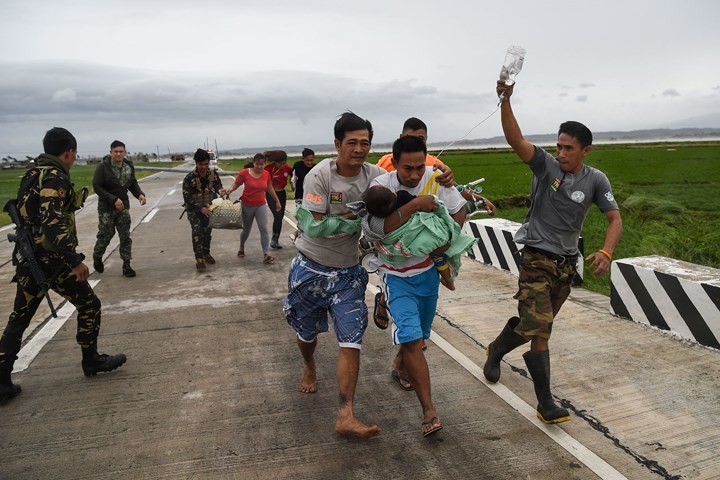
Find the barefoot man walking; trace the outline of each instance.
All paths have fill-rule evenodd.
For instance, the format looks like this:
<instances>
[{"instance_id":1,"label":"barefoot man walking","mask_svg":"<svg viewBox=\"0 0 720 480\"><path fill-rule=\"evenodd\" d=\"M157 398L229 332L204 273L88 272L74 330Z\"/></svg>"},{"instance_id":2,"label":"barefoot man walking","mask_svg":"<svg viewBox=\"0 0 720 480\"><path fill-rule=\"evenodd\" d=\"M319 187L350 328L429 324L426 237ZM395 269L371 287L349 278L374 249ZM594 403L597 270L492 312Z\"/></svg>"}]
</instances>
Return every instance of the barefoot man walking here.
<instances>
[{"instance_id":1,"label":"barefoot man walking","mask_svg":"<svg viewBox=\"0 0 720 480\"><path fill-rule=\"evenodd\" d=\"M361 230L360 221L346 205L351 202L359 201L372 180L385 171L366 162L370 150L373 132L371 123L350 112L346 112L340 116L334 127L335 145L338 155L324 160L314 167L305 178L303 203L297 210L299 233L295 245L299 253L291 263L288 282L288 294L284 303L286 319L296 333L304 365L299 391L305 393L315 393L317 389L316 364L314 354L319 333L328 331L328 313L332 316L334 331L340 347L336 371L340 402L335 428L337 434L367 438L377 435L381 429L376 425L367 425L353 415L354 396L359 372L361 342L368 322L368 312L364 297L368 279L367 271L359 264L358 245Z\"/></svg>"}]
</instances>

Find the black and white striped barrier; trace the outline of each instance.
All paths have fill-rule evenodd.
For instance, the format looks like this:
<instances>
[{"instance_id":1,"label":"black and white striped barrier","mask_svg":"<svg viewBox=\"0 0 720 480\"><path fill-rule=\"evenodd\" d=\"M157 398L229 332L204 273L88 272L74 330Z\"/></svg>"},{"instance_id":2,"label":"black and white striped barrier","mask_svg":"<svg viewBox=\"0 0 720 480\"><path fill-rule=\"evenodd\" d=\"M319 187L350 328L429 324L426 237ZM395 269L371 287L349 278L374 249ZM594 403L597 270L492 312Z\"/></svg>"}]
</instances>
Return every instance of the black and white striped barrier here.
<instances>
[{"instance_id":1,"label":"black and white striped barrier","mask_svg":"<svg viewBox=\"0 0 720 480\"><path fill-rule=\"evenodd\" d=\"M468 256L479 261L510 272L517 276L519 272L519 263L520 259L518 253L522 246L521 244L515 244L513 237L522 224L499 218L489 218L464 222L463 232L478 239L472 250L468 252ZM577 268L578 274L573 282L573 286L581 286L583 278L583 240L581 236L578 246L580 253L577 262Z\"/></svg>"},{"instance_id":2,"label":"black and white striped barrier","mask_svg":"<svg viewBox=\"0 0 720 480\"><path fill-rule=\"evenodd\" d=\"M660 256L646 256L618 260L613 262L611 268L611 309L613 313L640 323L650 324L664 330L670 330L685 338L710 347L720 348L720 270Z\"/></svg>"}]
</instances>

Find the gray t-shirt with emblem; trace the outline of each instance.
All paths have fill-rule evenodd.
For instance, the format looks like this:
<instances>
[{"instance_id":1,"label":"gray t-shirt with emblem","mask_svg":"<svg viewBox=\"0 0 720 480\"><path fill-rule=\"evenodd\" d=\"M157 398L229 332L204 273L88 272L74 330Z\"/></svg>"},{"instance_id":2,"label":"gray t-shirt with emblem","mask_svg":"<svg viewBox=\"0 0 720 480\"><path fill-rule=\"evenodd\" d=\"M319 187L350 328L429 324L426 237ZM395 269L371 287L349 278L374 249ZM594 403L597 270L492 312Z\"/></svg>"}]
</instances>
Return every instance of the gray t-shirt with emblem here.
<instances>
[{"instance_id":1,"label":"gray t-shirt with emblem","mask_svg":"<svg viewBox=\"0 0 720 480\"><path fill-rule=\"evenodd\" d=\"M382 169L369 163L364 163L359 174L352 177L338 175L336 158L328 158L317 164L306 176L304 182L304 193L302 205L310 211L327 215L334 215L339 216L350 212L346 205L360 200L374 178L386 172ZM359 261L358 241L360 236L360 232L352 235L346 234L324 237L309 237L301 232L295 243L296 248L303 254L315 262L325 266L336 268L346 268L358 265Z\"/></svg>"},{"instance_id":2,"label":"gray t-shirt with emblem","mask_svg":"<svg viewBox=\"0 0 720 480\"><path fill-rule=\"evenodd\" d=\"M585 164L577 174L562 172L558 160L540 147L535 146L535 156L529 161L529 166L533 173L531 205L523 224L514 237L516 243L524 244L562 255L575 255L578 251L578 240L587 214L592 204L596 204L603 213L619 209L612 193L610 182L604 173Z\"/></svg>"}]
</instances>

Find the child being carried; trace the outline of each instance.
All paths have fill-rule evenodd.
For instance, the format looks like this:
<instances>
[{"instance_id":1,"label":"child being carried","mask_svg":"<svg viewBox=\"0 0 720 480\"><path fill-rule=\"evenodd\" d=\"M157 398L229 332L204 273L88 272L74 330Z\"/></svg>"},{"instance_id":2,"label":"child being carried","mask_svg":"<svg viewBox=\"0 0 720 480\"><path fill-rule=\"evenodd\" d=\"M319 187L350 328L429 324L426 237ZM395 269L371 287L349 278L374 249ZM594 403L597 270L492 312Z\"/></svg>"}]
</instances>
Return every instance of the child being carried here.
<instances>
[{"instance_id":1,"label":"child being carried","mask_svg":"<svg viewBox=\"0 0 720 480\"><path fill-rule=\"evenodd\" d=\"M417 197L404 190L395 192L381 185L376 185L369 188L363 196L366 211L370 215L362 220L363 232L367 240L375 245L380 262L390 265L399 265L412 256L430 256L439 272L441 283L450 290L455 290L454 280L460 267L460 255L471 248L475 242L474 238L460 233L460 227L448 213L442 201L434 197L439 209L434 212L416 212L395 230L390 232L384 232L384 219Z\"/></svg>"}]
</instances>

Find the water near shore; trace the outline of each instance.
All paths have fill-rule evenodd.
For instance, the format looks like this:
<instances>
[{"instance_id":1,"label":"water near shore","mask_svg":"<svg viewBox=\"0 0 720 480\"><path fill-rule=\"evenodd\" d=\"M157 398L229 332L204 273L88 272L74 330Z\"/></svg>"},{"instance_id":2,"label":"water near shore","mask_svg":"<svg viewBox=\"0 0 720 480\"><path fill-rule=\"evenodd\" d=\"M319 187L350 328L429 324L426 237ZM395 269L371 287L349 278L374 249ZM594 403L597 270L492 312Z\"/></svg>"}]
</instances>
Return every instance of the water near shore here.
<instances>
[{"instance_id":1,"label":"water near shore","mask_svg":"<svg viewBox=\"0 0 720 480\"><path fill-rule=\"evenodd\" d=\"M703 134L683 136L634 136L628 133L614 132L610 135L596 134L594 141L594 145L672 143L720 142L720 134ZM450 150L474 150L510 148L504 140L495 138L487 141L468 142L464 141L451 145ZM253 154L270 148L259 147L255 149L246 148L228 151L227 153L220 151L219 160L229 160L239 158L251 158ZM9 158L13 158L20 162L27 160L28 153L6 152L0 152L0 166L13 163ZM528 140L540 146L555 146L555 139L553 135L527 135ZM329 145L311 145L317 156L325 156L337 154L333 146ZM273 149L282 148L292 157L300 156L303 146L289 146L287 147L273 147ZM391 144L376 144L371 152L376 154L391 152ZM438 152L446 148L450 143L428 143L428 149L432 152ZM163 156L157 161L169 161L168 156ZM85 164L82 155L79 159L78 164Z\"/></svg>"}]
</instances>

